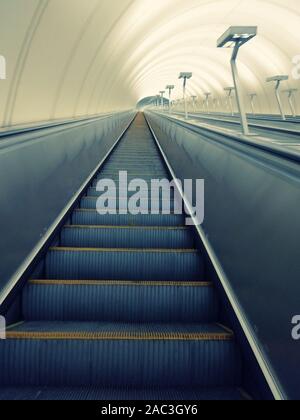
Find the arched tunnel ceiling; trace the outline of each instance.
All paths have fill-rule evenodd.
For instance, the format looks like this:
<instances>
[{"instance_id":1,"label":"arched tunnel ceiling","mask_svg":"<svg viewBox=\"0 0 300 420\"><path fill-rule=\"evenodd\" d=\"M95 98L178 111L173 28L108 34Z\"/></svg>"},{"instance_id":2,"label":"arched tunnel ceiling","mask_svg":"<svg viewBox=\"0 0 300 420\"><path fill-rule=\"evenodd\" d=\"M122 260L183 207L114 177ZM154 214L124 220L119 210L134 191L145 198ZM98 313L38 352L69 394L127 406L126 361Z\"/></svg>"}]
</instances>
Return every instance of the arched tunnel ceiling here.
<instances>
[{"instance_id":1,"label":"arched tunnel ceiling","mask_svg":"<svg viewBox=\"0 0 300 420\"><path fill-rule=\"evenodd\" d=\"M154 95L168 84L175 84L174 99L182 96L182 87L178 80L179 71L191 71L195 74L188 87L190 94L200 95L207 90L220 97L224 94L223 88L232 85L232 80L229 62L231 50L216 49L216 40L231 25L258 25L259 35L242 49L239 58L239 69L246 93L256 92L259 96L260 109L264 112L275 112L273 86L265 84L266 77L278 74L288 74L291 78L282 88L299 87L299 81L292 78L293 58L300 54L300 0L87 0L0 0L0 54L5 57L7 65L7 79L0 81L1 90L0 105L1 125L6 126L22 123L89 115L131 108L142 98Z\"/></svg>"}]
</instances>

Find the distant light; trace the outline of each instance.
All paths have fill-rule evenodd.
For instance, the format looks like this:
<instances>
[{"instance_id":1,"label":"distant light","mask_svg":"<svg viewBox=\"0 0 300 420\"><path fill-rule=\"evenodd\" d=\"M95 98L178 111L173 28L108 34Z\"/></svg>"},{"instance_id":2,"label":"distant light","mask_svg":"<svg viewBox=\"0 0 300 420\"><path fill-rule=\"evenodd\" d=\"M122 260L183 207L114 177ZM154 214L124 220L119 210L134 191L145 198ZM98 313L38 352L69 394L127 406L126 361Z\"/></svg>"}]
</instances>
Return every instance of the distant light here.
<instances>
[{"instance_id":1,"label":"distant light","mask_svg":"<svg viewBox=\"0 0 300 420\"><path fill-rule=\"evenodd\" d=\"M192 78L193 74L192 72L181 72L179 76L179 79L188 79Z\"/></svg>"},{"instance_id":2,"label":"distant light","mask_svg":"<svg viewBox=\"0 0 300 420\"><path fill-rule=\"evenodd\" d=\"M294 88L295 89L289 89L282 91L285 93L291 94L292 93L298 92L298 89Z\"/></svg>"},{"instance_id":3,"label":"distant light","mask_svg":"<svg viewBox=\"0 0 300 420\"><path fill-rule=\"evenodd\" d=\"M251 26L247 27L241 26L232 26L218 39L217 43L217 47L220 48L230 48L234 46L238 41L240 45L241 45L247 42L253 38L257 35L257 26Z\"/></svg>"},{"instance_id":4,"label":"distant light","mask_svg":"<svg viewBox=\"0 0 300 420\"><path fill-rule=\"evenodd\" d=\"M235 90L235 87L228 87L224 88L224 91L228 92L232 93L231 92Z\"/></svg>"},{"instance_id":5,"label":"distant light","mask_svg":"<svg viewBox=\"0 0 300 420\"><path fill-rule=\"evenodd\" d=\"M285 81L289 80L289 76L287 75L280 75L276 76L270 77L265 80L268 82L276 82Z\"/></svg>"}]
</instances>

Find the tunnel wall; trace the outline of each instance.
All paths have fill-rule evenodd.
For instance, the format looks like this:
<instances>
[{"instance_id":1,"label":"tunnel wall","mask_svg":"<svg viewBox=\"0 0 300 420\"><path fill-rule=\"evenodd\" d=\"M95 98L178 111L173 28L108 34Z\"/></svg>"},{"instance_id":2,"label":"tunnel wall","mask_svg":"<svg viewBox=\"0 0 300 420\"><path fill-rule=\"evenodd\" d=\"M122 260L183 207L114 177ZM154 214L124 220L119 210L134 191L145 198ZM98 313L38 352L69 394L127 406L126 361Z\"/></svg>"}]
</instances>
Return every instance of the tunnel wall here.
<instances>
[{"instance_id":1,"label":"tunnel wall","mask_svg":"<svg viewBox=\"0 0 300 420\"><path fill-rule=\"evenodd\" d=\"M45 128L34 132L20 133L1 140L0 145L0 233L0 291L4 288L12 276L44 235L55 220L91 173L98 165L133 117L133 112L127 112L85 123L84 122L70 124L53 128Z\"/></svg>"},{"instance_id":2,"label":"tunnel wall","mask_svg":"<svg viewBox=\"0 0 300 420\"><path fill-rule=\"evenodd\" d=\"M144 0L0 0L0 54L6 61L6 79L0 81L0 125L5 127L19 124L91 115L132 108L141 98L156 95L169 84L176 85L171 99L182 99L182 83L177 79L180 71L190 71L194 74L187 86L188 96L197 95L199 105L208 91L223 104L219 110L227 111L225 87L232 86L233 82L230 66L231 49L217 49L217 39L232 25L258 25L258 36L240 49L238 67L245 94L257 93L255 108L258 113L278 113L273 83L266 83L266 78L280 74L289 75L289 81L282 83L281 90L296 87L295 102L300 115L300 92L299 88L300 72L300 2L296 0L167 0L160 1ZM282 93L285 111L290 112L287 100L287 93ZM250 112L250 98L245 96L245 104ZM0 60L0 78L4 70Z\"/></svg>"},{"instance_id":3,"label":"tunnel wall","mask_svg":"<svg viewBox=\"0 0 300 420\"><path fill-rule=\"evenodd\" d=\"M203 229L218 258L220 263L249 322L255 332L257 342L269 361L288 396L294 399L300 399L300 376L295 374L298 368L299 356L299 343L292 339L292 318L300 312L300 256L299 249L300 227L299 211L300 197L300 170L297 164L245 145L233 141L217 140L206 138L163 117L149 112L147 116L177 177L181 179L199 178L205 180L205 218Z\"/></svg>"}]
</instances>

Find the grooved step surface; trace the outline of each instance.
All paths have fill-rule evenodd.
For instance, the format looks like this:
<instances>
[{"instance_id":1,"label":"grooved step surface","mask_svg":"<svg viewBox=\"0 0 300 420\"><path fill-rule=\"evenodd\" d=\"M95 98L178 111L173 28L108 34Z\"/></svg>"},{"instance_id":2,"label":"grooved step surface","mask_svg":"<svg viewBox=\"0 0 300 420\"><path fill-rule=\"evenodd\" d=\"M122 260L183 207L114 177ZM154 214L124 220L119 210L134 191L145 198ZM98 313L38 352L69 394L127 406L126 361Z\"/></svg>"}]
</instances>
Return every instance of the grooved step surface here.
<instances>
[{"instance_id":1,"label":"grooved step surface","mask_svg":"<svg viewBox=\"0 0 300 420\"><path fill-rule=\"evenodd\" d=\"M25 323L8 331L8 339L4 342L0 342L0 367L1 373L0 384L10 386L36 385L41 386L82 386L88 384L92 386L158 386L162 387L179 386L237 386L240 381L240 355L232 333L217 325L179 324L160 324L76 323L52 323L38 322L36 323Z\"/></svg>"},{"instance_id":2,"label":"grooved step surface","mask_svg":"<svg viewBox=\"0 0 300 420\"><path fill-rule=\"evenodd\" d=\"M51 321L55 320L70 321L95 321L100 320L110 322L134 322L138 320L142 322L214 322L218 317L218 303L214 289L210 283L194 283L190 284L178 283L156 282L135 284L128 282L98 282L86 281L44 281L31 282L24 291L23 302L23 313L26 320L42 320Z\"/></svg>"},{"instance_id":3,"label":"grooved step surface","mask_svg":"<svg viewBox=\"0 0 300 420\"><path fill-rule=\"evenodd\" d=\"M96 210L92 209L78 209L73 213L72 220L73 224L78 225L114 225L118 226L122 225L141 226L178 226L184 224L184 217L180 215L173 215L175 214L167 215L142 215L140 214L135 216L130 214L124 215L108 215L99 215Z\"/></svg>"},{"instance_id":4,"label":"grooved step surface","mask_svg":"<svg viewBox=\"0 0 300 420\"><path fill-rule=\"evenodd\" d=\"M141 201L139 197L134 199L134 201L125 201L116 199L112 197L108 200L105 198L89 197L85 197L81 199L80 208L84 209L88 209L100 211L107 211L107 209L113 209L118 212L125 211L133 214L133 212L152 214L156 211L161 213L168 214L173 213L176 209L176 214L183 214L183 202L171 200L150 200L145 196Z\"/></svg>"},{"instance_id":5,"label":"grooved step surface","mask_svg":"<svg viewBox=\"0 0 300 420\"><path fill-rule=\"evenodd\" d=\"M0 340L0 400L165 400L241 400L242 366L241 353L231 330L219 324L220 306L215 287L209 280L203 255L196 247L196 237L193 230L185 225L185 215L174 214L172 201L170 214L98 214L96 207L99 192L94 188L99 180L111 178L118 182L120 171L128 170L128 181L136 178L145 179L144 192L152 179L170 178L142 114L138 114L134 122L90 185L80 203L80 207L74 211L65 227L61 231L55 247L49 248L39 272L42 278L29 281L23 291L21 300L22 322L7 329L7 340ZM140 204L145 213L155 204L158 213L166 202L161 190L157 200L153 200L148 190L146 201ZM123 199L123 182L116 190ZM122 209L123 204L117 201L117 208Z\"/></svg>"},{"instance_id":6,"label":"grooved step surface","mask_svg":"<svg viewBox=\"0 0 300 420\"><path fill-rule=\"evenodd\" d=\"M82 279L99 280L146 280L150 281L154 279L161 281L167 278L176 281L191 281L204 280L204 273L203 258L198 252L191 250L149 250L121 249L117 250L107 249L80 249L56 248L49 251L46 258L46 277L50 279L58 279L60 278L78 280Z\"/></svg>"},{"instance_id":7,"label":"grooved step surface","mask_svg":"<svg viewBox=\"0 0 300 420\"><path fill-rule=\"evenodd\" d=\"M126 401L141 401L145 400L152 401L204 401L213 400L211 401L230 400L239 401L244 399L242 391L237 388L214 388L210 389L184 388L141 388L136 389L124 388L94 388L90 387L78 388L61 388L34 387L30 388L10 388L0 389L0 400L68 400L107 401L113 401L117 400Z\"/></svg>"},{"instance_id":8,"label":"grooved step surface","mask_svg":"<svg viewBox=\"0 0 300 420\"><path fill-rule=\"evenodd\" d=\"M137 228L123 226L115 227L105 227L101 228L93 226L88 227L80 226L68 226L63 229L61 235L61 247L90 247L99 248L103 247L118 248L126 247L139 248L193 248L195 245L195 240L190 230L181 228Z\"/></svg>"}]
</instances>

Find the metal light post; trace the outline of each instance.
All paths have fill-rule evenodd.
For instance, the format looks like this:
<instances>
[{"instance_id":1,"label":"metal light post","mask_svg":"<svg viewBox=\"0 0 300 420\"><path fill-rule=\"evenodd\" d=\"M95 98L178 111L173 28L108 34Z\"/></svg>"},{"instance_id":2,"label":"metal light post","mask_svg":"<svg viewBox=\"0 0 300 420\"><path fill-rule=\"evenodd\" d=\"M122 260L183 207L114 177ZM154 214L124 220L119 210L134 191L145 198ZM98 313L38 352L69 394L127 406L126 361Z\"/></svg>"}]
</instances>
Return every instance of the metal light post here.
<instances>
[{"instance_id":1,"label":"metal light post","mask_svg":"<svg viewBox=\"0 0 300 420\"><path fill-rule=\"evenodd\" d=\"M241 119L242 128L245 135L250 135L248 123L243 97L236 61L240 47L249 41L257 35L257 27L247 27L244 26L240 27L230 27L219 39L217 43L217 48L232 48L233 46L233 51L231 59L231 66L235 89L238 107Z\"/></svg>"},{"instance_id":2,"label":"metal light post","mask_svg":"<svg viewBox=\"0 0 300 420\"><path fill-rule=\"evenodd\" d=\"M284 122L285 120L286 122L286 117L283 108L280 93L280 85L282 81L287 81L289 80L289 76L285 75L278 75L280 76L276 76L268 78L265 80L269 83L270 82L275 82L275 93L279 109L279 111Z\"/></svg>"},{"instance_id":3,"label":"metal light post","mask_svg":"<svg viewBox=\"0 0 300 420\"><path fill-rule=\"evenodd\" d=\"M291 109L292 115L295 119L296 115L296 111L293 100L294 100L294 93L295 93L299 90L297 89L287 89L289 90L285 90L284 93L287 93L288 97L288 101Z\"/></svg>"},{"instance_id":4,"label":"metal light post","mask_svg":"<svg viewBox=\"0 0 300 420\"><path fill-rule=\"evenodd\" d=\"M213 107L216 112L218 108L218 98L213 98Z\"/></svg>"},{"instance_id":5,"label":"metal light post","mask_svg":"<svg viewBox=\"0 0 300 420\"><path fill-rule=\"evenodd\" d=\"M163 112L164 106L164 97L165 91L160 91L161 99L161 109Z\"/></svg>"},{"instance_id":6,"label":"metal light post","mask_svg":"<svg viewBox=\"0 0 300 420\"><path fill-rule=\"evenodd\" d=\"M208 115L209 113L210 115L209 104L209 97L212 95L210 94L212 93L208 92L204 94L205 96L205 102Z\"/></svg>"},{"instance_id":7,"label":"metal light post","mask_svg":"<svg viewBox=\"0 0 300 420\"><path fill-rule=\"evenodd\" d=\"M171 102L171 98L172 90L176 87L173 85L167 85L166 88L167 91L168 89L169 93L169 113L171 114L172 105Z\"/></svg>"},{"instance_id":8,"label":"metal light post","mask_svg":"<svg viewBox=\"0 0 300 420\"><path fill-rule=\"evenodd\" d=\"M187 121L188 117L188 110L186 96L186 88L187 80L192 78L192 73L190 72L183 72L179 74L179 79L183 79L183 96L184 102L185 118Z\"/></svg>"},{"instance_id":9,"label":"metal light post","mask_svg":"<svg viewBox=\"0 0 300 420\"><path fill-rule=\"evenodd\" d=\"M249 94L251 106L252 114L255 115L254 99L258 96L257 95L256 93L251 93L253 94Z\"/></svg>"},{"instance_id":10,"label":"metal light post","mask_svg":"<svg viewBox=\"0 0 300 420\"><path fill-rule=\"evenodd\" d=\"M160 102L160 95L156 95L156 107L159 108Z\"/></svg>"},{"instance_id":11,"label":"metal light post","mask_svg":"<svg viewBox=\"0 0 300 420\"><path fill-rule=\"evenodd\" d=\"M193 95L192 97L191 95L193 107L193 111L195 114L196 110L196 104L197 96Z\"/></svg>"},{"instance_id":12,"label":"metal light post","mask_svg":"<svg viewBox=\"0 0 300 420\"><path fill-rule=\"evenodd\" d=\"M228 87L224 89L225 93L226 91L228 95L228 100L230 108L231 114L233 117L234 115L234 109L232 97L232 93L235 91L235 87Z\"/></svg>"}]
</instances>

